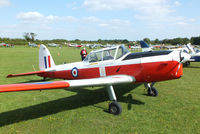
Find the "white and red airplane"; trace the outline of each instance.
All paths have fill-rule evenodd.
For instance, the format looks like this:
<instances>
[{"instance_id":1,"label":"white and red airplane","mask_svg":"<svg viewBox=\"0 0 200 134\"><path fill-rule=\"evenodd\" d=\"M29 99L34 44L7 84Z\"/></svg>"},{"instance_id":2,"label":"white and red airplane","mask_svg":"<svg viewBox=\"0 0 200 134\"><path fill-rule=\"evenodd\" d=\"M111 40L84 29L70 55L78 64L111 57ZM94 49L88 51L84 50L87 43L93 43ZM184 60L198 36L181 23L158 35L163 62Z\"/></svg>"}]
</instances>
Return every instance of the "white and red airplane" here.
<instances>
[{"instance_id":1,"label":"white and red airplane","mask_svg":"<svg viewBox=\"0 0 200 134\"><path fill-rule=\"evenodd\" d=\"M11 74L7 77L13 77L31 75L36 75L40 76L44 78L54 78L65 79L61 81L55 81L32 83L26 83L16 84L0 85L0 92L7 92L20 91L35 90L67 88L79 87L88 86L106 86L107 88L110 100L113 101L109 106L109 112L116 115L121 113L122 109L120 105L117 100L114 90L113 85L124 83L145 83L145 86L148 90L148 95L154 96L158 96L158 92L154 86L155 82L180 78L182 75L182 65L181 61L185 58L181 56L181 52L175 51L157 51L145 52L131 53L123 46L117 46L109 48L105 48L98 50L92 51L82 62L78 62L60 65L55 65L55 64L49 51L44 45L41 45L39 52L39 66L41 71L32 72L17 74Z\"/></svg>"}]
</instances>

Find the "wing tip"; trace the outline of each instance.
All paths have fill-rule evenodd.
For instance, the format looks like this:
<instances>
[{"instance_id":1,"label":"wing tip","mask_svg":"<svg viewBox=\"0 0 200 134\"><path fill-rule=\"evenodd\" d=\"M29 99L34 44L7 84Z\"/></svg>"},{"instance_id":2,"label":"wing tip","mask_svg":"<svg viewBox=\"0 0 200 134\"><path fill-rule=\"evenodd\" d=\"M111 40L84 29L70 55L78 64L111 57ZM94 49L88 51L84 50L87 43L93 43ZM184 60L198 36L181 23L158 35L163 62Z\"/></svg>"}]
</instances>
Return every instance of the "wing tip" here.
<instances>
[{"instance_id":1,"label":"wing tip","mask_svg":"<svg viewBox=\"0 0 200 134\"><path fill-rule=\"evenodd\" d=\"M13 74L8 74L7 77L8 78L14 77Z\"/></svg>"}]
</instances>

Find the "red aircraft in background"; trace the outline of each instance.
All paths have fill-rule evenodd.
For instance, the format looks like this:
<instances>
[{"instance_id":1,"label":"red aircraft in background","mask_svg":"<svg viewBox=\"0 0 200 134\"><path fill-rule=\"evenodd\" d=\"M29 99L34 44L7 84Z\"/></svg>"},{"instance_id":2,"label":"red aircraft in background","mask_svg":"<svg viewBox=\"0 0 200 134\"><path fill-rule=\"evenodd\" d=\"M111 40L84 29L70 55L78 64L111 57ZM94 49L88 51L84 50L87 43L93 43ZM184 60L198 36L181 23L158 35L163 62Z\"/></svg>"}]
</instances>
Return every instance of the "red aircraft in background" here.
<instances>
[{"instance_id":1,"label":"red aircraft in background","mask_svg":"<svg viewBox=\"0 0 200 134\"><path fill-rule=\"evenodd\" d=\"M118 46L92 51L84 60L84 61L66 64L59 65L55 65L54 61L48 49L42 44L39 51L39 63L40 71L17 74L11 74L7 77L13 77L31 75L36 75L40 76L44 78L54 78L63 79L65 80L57 81L44 82L32 83L12 84L4 85L0 85L0 92L6 92L23 91L32 90L55 89L72 88L76 87L93 86L106 86L107 88L110 100L113 101L109 106L109 112L116 115L121 113L122 109L120 105L117 100L114 90L113 85L124 83L144 83L147 90L148 95L153 96L157 96L158 92L154 86L155 82L180 78L182 75L182 60L185 58L181 56L181 52L177 51L159 51L145 52L131 53L123 46Z\"/></svg>"}]
</instances>

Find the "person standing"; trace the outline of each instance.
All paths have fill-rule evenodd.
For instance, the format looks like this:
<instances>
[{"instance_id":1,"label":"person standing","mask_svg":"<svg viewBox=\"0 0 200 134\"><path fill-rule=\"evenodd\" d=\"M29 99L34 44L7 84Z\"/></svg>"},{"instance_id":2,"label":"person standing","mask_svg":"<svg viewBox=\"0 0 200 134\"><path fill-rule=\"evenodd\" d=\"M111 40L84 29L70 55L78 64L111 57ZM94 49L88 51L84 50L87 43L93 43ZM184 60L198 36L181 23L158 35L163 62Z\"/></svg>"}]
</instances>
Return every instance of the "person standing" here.
<instances>
[{"instance_id":1,"label":"person standing","mask_svg":"<svg viewBox=\"0 0 200 134\"><path fill-rule=\"evenodd\" d=\"M83 48L80 53L82 60L83 61L87 55L87 52L85 48Z\"/></svg>"}]
</instances>

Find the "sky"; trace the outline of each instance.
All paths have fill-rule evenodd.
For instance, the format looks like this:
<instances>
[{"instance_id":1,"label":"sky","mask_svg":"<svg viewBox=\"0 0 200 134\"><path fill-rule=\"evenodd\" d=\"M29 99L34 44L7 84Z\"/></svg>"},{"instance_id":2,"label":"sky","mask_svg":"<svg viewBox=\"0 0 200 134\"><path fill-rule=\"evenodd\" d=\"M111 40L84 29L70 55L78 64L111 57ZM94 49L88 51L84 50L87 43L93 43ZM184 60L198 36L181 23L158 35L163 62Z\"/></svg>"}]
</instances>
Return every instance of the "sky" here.
<instances>
[{"instance_id":1,"label":"sky","mask_svg":"<svg viewBox=\"0 0 200 134\"><path fill-rule=\"evenodd\" d=\"M185 37L189 38L193 37L200 36L200 7L199 9L200 1L198 0L0 0L0 37L19 38L23 38L24 32L32 32L37 34L36 38L42 40L61 39L72 40L76 39L85 40L112 39L127 39L131 41L136 40L141 40L145 38L150 38L151 40L158 39L160 40L165 39L171 39L179 37Z\"/></svg>"}]
</instances>

